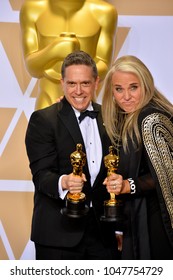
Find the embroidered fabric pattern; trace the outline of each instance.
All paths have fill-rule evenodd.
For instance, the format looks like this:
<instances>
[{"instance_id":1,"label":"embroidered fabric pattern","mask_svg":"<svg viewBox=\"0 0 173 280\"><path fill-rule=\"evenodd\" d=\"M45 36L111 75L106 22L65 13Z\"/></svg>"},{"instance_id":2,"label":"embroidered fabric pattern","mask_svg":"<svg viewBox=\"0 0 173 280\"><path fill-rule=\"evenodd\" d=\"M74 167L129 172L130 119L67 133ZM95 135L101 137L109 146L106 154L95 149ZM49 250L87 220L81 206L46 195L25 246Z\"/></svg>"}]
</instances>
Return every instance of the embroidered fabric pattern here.
<instances>
[{"instance_id":1,"label":"embroidered fabric pattern","mask_svg":"<svg viewBox=\"0 0 173 280\"><path fill-rule=\"evenodd\" d=\"M160 185L167 209L170 217L172 227L173 229L173 125L171 121L164 115L160 113L153 113L145 118L142 123L142 135L144 144L147 152L155 171Z\"/></svg>"}]
</instances>

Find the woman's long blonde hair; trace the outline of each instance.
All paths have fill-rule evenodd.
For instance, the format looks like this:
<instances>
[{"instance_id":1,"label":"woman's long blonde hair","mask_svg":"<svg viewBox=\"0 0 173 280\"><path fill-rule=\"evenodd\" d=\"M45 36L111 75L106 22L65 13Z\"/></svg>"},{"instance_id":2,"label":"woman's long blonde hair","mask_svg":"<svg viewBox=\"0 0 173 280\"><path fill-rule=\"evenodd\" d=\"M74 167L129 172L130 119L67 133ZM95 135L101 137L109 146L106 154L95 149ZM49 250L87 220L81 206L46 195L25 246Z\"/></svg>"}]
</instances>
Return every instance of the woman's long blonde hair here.
<instances>
[{"instance_id":1,"label":"woman's long blonde hair","mask_svg":"<svg viewBox=\"0 0 173 280\"><path fill-rule=\"evenodd\" d=\"M128 143L127 138L130 137L134 144L134 138L138 139L137 140L137 145L139 146L141 142L141 139L137 123L139 114L143 107L147 105L151 101L153 102L154 106L170 112L171 115L173 115L173 107L166 97L163 96L155 87L153 78L148 68L144 64L141 60L134 56L127 55L120 58L116 60L107 74L104 81L104 90L102 102L102 113L105 126L108 134L111 140L113 145L118 148L117 145L121 140L125 151L127 151L128 147ZM141 87L142 93L142 97L138 106L134 112L128 114L122 111L123 110L119 107L114 99L112 85L112 76L116 71L132 73L138 77Z\"/></svg>"}]
</instances>

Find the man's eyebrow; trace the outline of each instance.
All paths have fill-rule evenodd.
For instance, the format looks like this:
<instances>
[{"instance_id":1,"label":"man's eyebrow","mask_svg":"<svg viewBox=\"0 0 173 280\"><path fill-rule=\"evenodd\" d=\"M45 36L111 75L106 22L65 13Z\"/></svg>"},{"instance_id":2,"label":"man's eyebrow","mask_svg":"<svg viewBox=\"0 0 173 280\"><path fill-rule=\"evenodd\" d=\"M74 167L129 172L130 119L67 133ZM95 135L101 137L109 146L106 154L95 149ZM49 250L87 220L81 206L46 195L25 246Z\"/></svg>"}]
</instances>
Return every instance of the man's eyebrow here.
<instances>
[{"instance_id":1,"label":"man's eyebrow","mask_svg":"<svg viewBox=\"0 0 173 280\"><path fill-rule=\"evenodd\" d=\"M84 81L79 82L80 84L83 83L91 83L93 81L89 80L82 80ZM66 83L79 83L75 81L72 80L67 80Z\"/></svg>"}]
</instances>

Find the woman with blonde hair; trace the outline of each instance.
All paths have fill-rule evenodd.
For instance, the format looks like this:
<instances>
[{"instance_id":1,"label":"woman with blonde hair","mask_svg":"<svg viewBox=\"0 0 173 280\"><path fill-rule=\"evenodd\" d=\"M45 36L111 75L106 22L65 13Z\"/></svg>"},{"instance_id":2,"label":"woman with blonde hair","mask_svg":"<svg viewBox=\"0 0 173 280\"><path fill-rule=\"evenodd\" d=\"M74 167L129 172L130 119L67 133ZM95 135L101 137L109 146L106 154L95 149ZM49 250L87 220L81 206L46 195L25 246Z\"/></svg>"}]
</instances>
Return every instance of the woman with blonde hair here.
<instances>
[{"instance_id":1,"label":"woman with blonde hair","mask_svg":"<svg viewBox=\"0 0 173 280\"><path fill-rule=\"evenodd\" d=\"M104 91L102 103L102 111L104 123L108 134L117 151L119 158L119 166L116 174L113 174L106 178L104 182L108 192L113 193L124 202L124 213L126 218L124 222L123 235L122 259L173 259L173 107L170 101L156 89L152 74L146 66L141 60L134 56L127 55L117 59L107 74L105 80Z\"/></svg>"}]
</instances>

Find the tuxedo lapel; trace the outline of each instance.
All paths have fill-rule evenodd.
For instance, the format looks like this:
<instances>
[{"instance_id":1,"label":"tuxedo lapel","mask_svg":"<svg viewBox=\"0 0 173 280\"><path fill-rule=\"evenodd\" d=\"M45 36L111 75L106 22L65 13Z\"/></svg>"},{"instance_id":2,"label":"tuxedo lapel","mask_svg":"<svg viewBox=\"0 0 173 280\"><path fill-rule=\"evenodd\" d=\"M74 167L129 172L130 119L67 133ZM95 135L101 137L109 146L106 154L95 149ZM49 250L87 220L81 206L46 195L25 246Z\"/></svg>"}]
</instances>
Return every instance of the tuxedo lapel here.
<instances>
[{"instance_id":1,"label":"tuxedo lapel","mask_svg":"<svg viewBox=\"0 0 173 280\"><path fill-rule=\"evenodd\" d=\"M58 112L58 116L64 124L76 144L78 143L82 144L83 148L83 151L86 155L86 151L85 146L81 132L79 126L75 113L71 106L67 101L65 98L61 101L63 105L61 108ZM84 172L89 179L90 177L88 165L87 163L84 167Z\"/></svg>"},{"instance_id":2,"label":"tuxedo lapel","mask_svg":"<svg viewBox=\"0 0 173 280\"><path fill-rule=\"evenodd\" d=\"M58 111L58 116L64 124L67 129L69 132L75 143L80 143L83 145L83 149L85 152L85 148L81 132L74 112L71 106L66 100L65 97L62 102L63 104L63 105L59 112Z\"/></svg>"}]
</instances>

